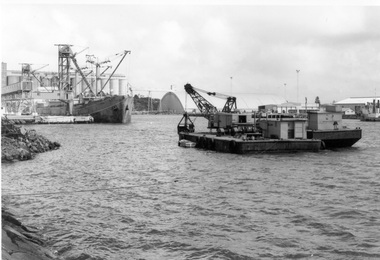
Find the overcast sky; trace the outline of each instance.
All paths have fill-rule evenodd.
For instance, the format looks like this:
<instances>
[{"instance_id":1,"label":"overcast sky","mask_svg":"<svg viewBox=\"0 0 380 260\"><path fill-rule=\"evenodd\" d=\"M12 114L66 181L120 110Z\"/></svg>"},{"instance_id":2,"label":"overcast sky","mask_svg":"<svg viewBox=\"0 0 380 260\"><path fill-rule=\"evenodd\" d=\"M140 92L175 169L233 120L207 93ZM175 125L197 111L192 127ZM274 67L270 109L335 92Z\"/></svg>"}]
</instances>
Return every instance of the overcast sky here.
<instances>
[{"instance_id":1,"label":"overcast sky","mask_svg":"<svg viewBox=\"0 0 380 260\"><path fill-rule=\"evenodd\" d=\"M173 86L175 90L182 90L186 82L202 89L229 94L239 93L276 94L284 97L289 101L303 101L305 97L313 101L317 95L323 104L352 97L380 95L380 6L375 5L341 4L328 5L268 4L261 5L244 2L237 4L200 4L196 5L184 4L103 4L99 1L94 4L26 4L26 0L18 4L8 4L12 1L3 1L1 7L1 61L7 63L9 69L19 69L19 63L31 63L35 66L50 64L43 70L58 71L57 43L73 44L73 50L78 52L90 47L77 57L84 66L85 54L93 54L102 59L126 50L131 51L118 72L126 74L136 93L147 95L148 90L152 91L153 96L160 97ZM300 70L298 74L298 88L296 70Z\"/></svg>"}]
</instances>

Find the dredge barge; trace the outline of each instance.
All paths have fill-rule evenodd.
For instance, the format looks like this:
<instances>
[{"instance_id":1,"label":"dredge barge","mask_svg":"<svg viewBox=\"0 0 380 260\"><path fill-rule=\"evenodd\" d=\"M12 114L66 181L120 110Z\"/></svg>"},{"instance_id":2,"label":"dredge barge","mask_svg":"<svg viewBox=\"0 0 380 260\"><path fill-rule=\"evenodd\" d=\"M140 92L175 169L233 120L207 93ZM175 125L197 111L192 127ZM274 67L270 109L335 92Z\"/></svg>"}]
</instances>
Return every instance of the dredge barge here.
<instances>
[{"instance_id":1,"label":"dredge barge","mask_svg":"<svg viewBox=\"0 0 380 260\"><path fill-rule=\"evenodd\" d=\"M346 147L351 146L361 138L361 129L339 129L338 127L341 123L342 113L331 111L320 112L315 114L311 113L306 117L300 117L290 114L264 114L259 112L245 113L238 112L236 105L236 98L213 92L209 92L193 88L190 84L186 84L185 89L197 106L200 112L191 114L185 113L182 118L177 127L179 138L179 145L183 147L193 147L186 142L192 142L195 147L222 152L239 154L273 152L277 153L290 152L317 152L321 149L329 148ZM208 93L206 94L228 99L221 112L198 93L198 91ZM193 117L205 117L208 121L208 126L209 132L200 132L196 133L194 123Z\"/></svg>"}]
</instances>

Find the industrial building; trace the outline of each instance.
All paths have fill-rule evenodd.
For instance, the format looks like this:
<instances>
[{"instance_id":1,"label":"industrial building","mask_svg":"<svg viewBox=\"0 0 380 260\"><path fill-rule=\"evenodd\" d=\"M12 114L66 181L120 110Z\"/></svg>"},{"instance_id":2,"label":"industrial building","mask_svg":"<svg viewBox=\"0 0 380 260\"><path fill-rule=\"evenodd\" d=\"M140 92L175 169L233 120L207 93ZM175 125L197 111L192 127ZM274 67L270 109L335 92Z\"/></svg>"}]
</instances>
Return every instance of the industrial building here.
<instances>
[{"instance_id":1,"label":"industrial building","mask_svg":"<svg viewBox=\"0 0 380 260\"><path fill-rule=\"evenodd\" d=\"M378 103L380 99L380 96L374 96L372 97L351 97L334 103L335 106L339 108L343 111L346 111L347 109L348 108L352 110L357 114L361 114L363 109L369 104Z\"/></svg>"}]
</instances>

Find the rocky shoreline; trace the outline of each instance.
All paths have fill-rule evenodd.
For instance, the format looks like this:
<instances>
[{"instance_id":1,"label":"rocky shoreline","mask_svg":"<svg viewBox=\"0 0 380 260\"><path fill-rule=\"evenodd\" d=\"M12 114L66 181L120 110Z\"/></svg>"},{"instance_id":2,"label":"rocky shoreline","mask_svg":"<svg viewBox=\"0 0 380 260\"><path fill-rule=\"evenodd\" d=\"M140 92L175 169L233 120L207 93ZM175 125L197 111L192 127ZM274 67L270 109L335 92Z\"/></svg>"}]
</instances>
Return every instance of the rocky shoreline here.
<instances>
[{"instance_id":1,"label":"rocky shoreline","mask_svg":"<svg viewBox=\"0 0 380 260\"><path fill-rule=\"evenodd\" d=\"M10 260L14 259L21 260L43 260L60 259L44 247L45 243L39 236L37 230L24 226L6 206L2 202L2 255L1 259ZM1 159L2 163L10 163L16 161L21 161L33 159L36 154L58 149L60 144L49 140L42 136L37 134L35 130L28 130L20 126L17 126L11 121L6 118L1 118L1 145L2 155Z\"/></svg>"},{"instance_id":2,"label":"rocky shoreline","mask_svg":"<svg viewBox=\"0 0 380 260\"><path fill-rule=\"evenodd\" d=\"M11 162L17 160L27 160L32 159L37 153L41 153L52 150L58 149L61 145L59 143L50 141L43 136L37 134L35 130L28 130L21 126L16 126L12 121L2 117L1 122L1 146L2 154L1 158L2 162Z\"/></svg>"}]
</instances>

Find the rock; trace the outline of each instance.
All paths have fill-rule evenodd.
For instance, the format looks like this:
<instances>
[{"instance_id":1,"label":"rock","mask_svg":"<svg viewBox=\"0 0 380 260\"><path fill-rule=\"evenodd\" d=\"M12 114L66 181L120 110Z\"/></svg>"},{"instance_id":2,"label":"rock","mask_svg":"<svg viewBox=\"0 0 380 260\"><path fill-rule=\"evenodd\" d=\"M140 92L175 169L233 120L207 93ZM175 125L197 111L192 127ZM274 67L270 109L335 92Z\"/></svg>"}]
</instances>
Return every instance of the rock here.
<instances>
[{"instance_id":1,"label":"rock","mask_svg":"<svg viewBox=\"0 0 380 260\"><path fill-rule=\"evenodd\" d=\"M20 132L23 136L24 135L27 133L27 130L23 127L20 128Z\"/></svg>"},{"instance_id":2,"label":"rock","mask_svg":"<svg viewBox=\"0 0 380 260\"><path fill-rule=\"evenodd\" d=\"M34 153L38 153L38 148L34 145L33 144L31 148Z\"/></svg>"},{"instance_id":3,"label":"rock","mask_svg":"<svg viewBox=\"0 0 380 260\"><path fill-rule=\"evenodd\" d=\"M19 153L19 157L18 155L19 160L26 160L31 159L32 155L31 157L31 151L30 153L29 149L20 148L18 149Z\"/></svg>"},{"instance_id":4,"label":"rock","mask_svg":"<svg viewBox=\"0 0 380 260\"><path fill-rule=\"evenodd\" d=\"M2 134L1 143L2 157L2 161L25 160L32 159L34 154L48 151L58 149L60 146L60 144L56 142L52 142L44 137L37 134L35 130L28 130L23 127L16 126L14 123L9 120L7 121L2 119L2 129L1 127Z\"/></svg>"}]
</instances>

